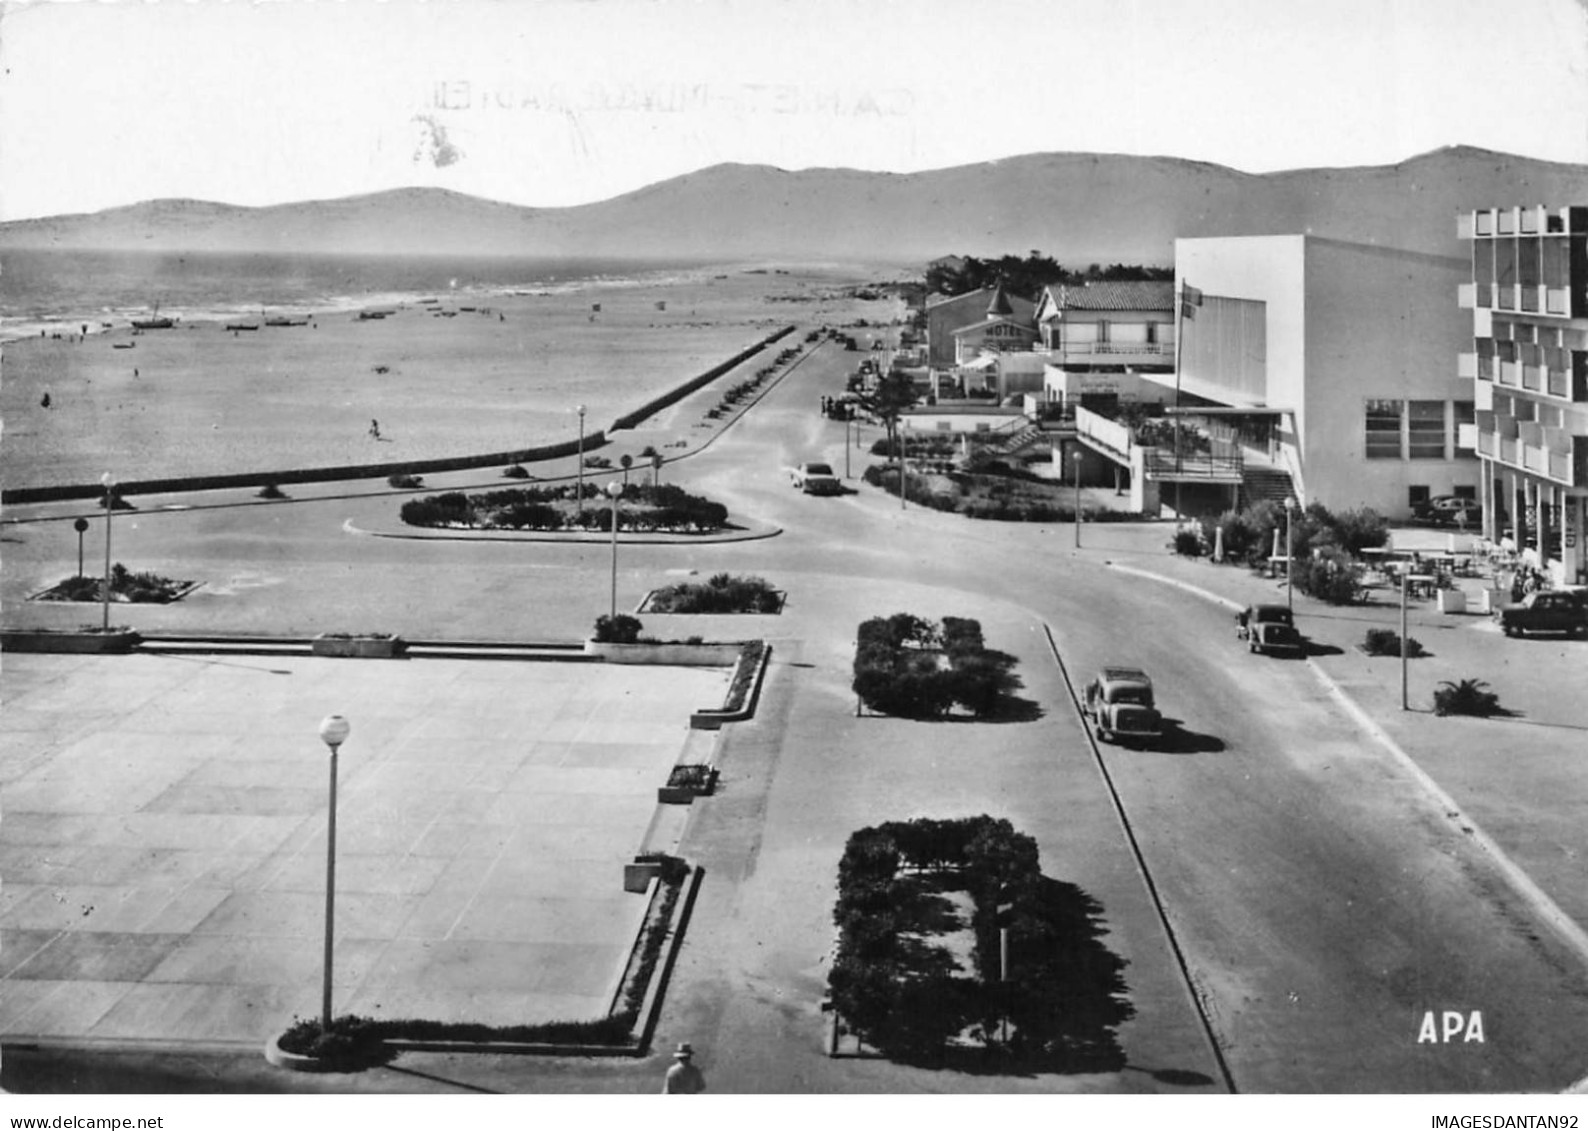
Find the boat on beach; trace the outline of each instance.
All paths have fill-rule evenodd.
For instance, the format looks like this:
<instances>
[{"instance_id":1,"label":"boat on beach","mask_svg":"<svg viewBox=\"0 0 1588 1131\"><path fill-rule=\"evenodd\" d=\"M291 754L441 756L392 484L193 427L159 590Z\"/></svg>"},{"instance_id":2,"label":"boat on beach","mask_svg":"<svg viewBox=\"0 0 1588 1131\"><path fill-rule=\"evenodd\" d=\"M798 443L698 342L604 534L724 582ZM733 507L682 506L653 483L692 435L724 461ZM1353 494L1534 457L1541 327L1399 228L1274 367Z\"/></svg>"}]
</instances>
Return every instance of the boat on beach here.
<instances>
[{"instance_id":1,"label":"boat on beach","mask_svg":"<svg viewBox=\"0 0 1588 1131\"><path fill-rule=\"evenodd\" d=\"M147 318L130 320L131 326L136 330L170 329L176 324L171 317L159 315L159 306L156 303L153 316Z\"/></svg>"}]
</instances>

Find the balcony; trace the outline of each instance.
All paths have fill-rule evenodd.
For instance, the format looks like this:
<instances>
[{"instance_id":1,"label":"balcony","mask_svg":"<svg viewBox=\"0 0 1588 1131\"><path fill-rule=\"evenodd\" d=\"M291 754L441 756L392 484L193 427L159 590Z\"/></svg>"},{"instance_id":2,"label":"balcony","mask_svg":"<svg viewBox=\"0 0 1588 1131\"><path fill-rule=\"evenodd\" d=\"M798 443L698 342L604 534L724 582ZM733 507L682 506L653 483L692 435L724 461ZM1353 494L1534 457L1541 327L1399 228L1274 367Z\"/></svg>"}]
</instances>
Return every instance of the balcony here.
<instances>
[{"instance_id":1,"label":"balcony","mask_svg":"<svg viewBox=\"0 0 1588 1131\"><path fill-rule=\"evenodd\" d=\"M1144 365L1163 366L1172 365L1175 349L1173 342L1062 342L1047 351L1055 364L1123 365Z\"/></svg>"},{"instance_id":2,"label":"balcony","mask_svg":"<svg viewBox=\"0 0 1588 1131\"><path fill-rule=\"evenodd\" d=\"M1515 387L1520 385L1520 365L1513 361L1502 361L1499 367L1499 384Z\"/></svg>"}]
</instances>

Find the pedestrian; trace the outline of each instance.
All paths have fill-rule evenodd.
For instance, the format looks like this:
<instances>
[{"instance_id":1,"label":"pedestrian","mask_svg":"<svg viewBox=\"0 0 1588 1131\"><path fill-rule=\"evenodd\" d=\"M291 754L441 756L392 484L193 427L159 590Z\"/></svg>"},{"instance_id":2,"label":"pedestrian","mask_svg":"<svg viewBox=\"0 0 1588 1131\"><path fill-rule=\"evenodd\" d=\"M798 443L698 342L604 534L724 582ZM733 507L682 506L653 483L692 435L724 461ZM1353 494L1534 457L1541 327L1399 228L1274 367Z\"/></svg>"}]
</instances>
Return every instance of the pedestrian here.
<instances>
[{"instance_id":1,"label":"pedestrian","mask_svg":"<svg viewBox=\"0 0 1588 1131\"><path fill-rule=\"evenodd\" d=\"M372 419L368 434L377 441L381 439L380 429L377 420Z\"/></svg>"},{"instance_id":2,"label":"pedestrian","mask_svg":"<svg viewBox=\"0 0 1588 1131\"><path fill-rule=\"evenodd\" d=\"M135 379L139 378L139 370L136 366L134 369L134 375Z\"/></svg>"},{"instance_id":3,"label":"pedestrian","mask_svg":"<svg viewBox=\"0 0 1588 1131\"><path fill-rule=\"evenodd\" d=\"M664 1081L663 1094L696 1094L706 1091L705 1079L702 1072L693 1062L693 1048L687 1041L679 1044L673 1056L675 1061L667 1070Z\"/></svg>"},{"instance_id":4,"label":"pedestrian","mask_svg":"<svg viewBox=\"0 0 1588 1131\"><path fill-rule=\"evenodd\" d=\"M41 397L41 407L45 409L50 409L52 402L50 393L46 390Z\"/></svg>"}]
</instances>

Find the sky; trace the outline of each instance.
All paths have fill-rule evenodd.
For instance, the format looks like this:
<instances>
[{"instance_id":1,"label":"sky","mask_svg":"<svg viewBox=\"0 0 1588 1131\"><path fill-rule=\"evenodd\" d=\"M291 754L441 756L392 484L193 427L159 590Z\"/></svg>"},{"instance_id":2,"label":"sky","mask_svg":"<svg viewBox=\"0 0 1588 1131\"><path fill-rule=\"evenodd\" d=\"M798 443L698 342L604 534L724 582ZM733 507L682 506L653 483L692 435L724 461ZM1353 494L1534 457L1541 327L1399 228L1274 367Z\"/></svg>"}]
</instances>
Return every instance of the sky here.
<instances>
[{"instance_id":1,"label":"sky","mask_svg":"<svg viewBox=\"0 0 1588 1131\"><path fill-rule=\"evenodd\" d=\"M1037 152L1076 151L1181 156L1250 171L1390 163L1454 143L1588 165L1588 0L546 0L0 0L0 221L95 210L168 196L258 206L424 184L528 206L564 206L603 199L721 162L913 172Z\"/></svg>"}]
</instances>

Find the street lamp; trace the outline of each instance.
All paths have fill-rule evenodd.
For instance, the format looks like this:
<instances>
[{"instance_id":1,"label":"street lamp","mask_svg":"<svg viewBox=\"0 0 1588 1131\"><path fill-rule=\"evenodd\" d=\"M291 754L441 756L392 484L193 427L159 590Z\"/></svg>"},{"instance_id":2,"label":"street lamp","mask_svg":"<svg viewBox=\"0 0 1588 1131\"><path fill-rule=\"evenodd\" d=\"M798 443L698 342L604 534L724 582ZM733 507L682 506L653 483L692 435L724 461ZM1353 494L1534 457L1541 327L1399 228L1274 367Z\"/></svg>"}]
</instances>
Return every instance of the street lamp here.
<instances>
[{"instance_id":1,"label":"street lamp","mask_svg":"<svg viewBox=\"0 0 1588 1131\"><path fill-rule=\"evenodd\" d=\"M632 455L626 453L620 457L620 464L623 470L624 475L623 484L626 490L629 479L629 471L632 466L634 461Z\"/></svg>"},{"instance_id":2,"label":"street lamp","mask_svg":"<svg viewBox=\"0 0 1588 1131\"><path fill-rule=\"evenodd\" d=\"M332 1011L336 821L337 762L338 750L350 733L350 723L342 716L334 714L326 717L319 726L318 734L329 750L329 787L327 845L326 900L322 1000L322 1032L328 1033L331 1027Z\"/></svg>"},{"instance_id":3,"label":"street lamp","mask_svg":"<svg viewBox=\"0 0 1588 1131\"><path fill-rule=\"evenodd\" d=\"M615 619L616 613L618 524L618 504L623 492L623 486L614 480L607 485L606 492L611 500L611 591L610 614Z\"/></svg>"},{"instance_id":4,"label":"street lamp","mask_svg":"<svg viewBox=\"0 0 1588 1131\"><path fill-rule=\"evenodd\" d=\"M104 573L102 588L102 606L103 612L102 631L109 633L109 608L111 588L111 526L114 490L117 484L115 477L108 471L102 475L101 480L104 490L105 520L105 550Z\"/></svg>"},{"instance_id":5,"label":"street lamp","mask_svg":"<svg viewBox=\"0 0 1588 1131\"><path fill-rule=\"evenodd\" d=\"M1287 608L1293 611L1293 573L1294 569L1293 552L1293 515L1296 504L1295 497L1287 496L1283 503L1286 515L1286 564L1287 586Z\"/></svg>"},{"instance_id":6,"label":"street lamp","mask_svg":"<svg viewBox=\"0 0 1588 1131\"><path fill-rule=\"evenodd\" d=\"M84 562L83 538L90 525L87 519L80 517L74 521L74 529L78 536L78 555L77 576L80 580L83 576Z\"/></svg>"},{"instance_id":7,"label":"street lamp","mask_svg":"<svg viewBox=\"0 0 1588 1131\"><path fill-rule=\"evenodd\" d=\"M583 470L584 466L583 459L584 425L586 410L586 405L580 404L575 407L578 416L577 475L577 485L576 510L582 510L583 504Z\"/></svg>"},{"instance_id":8,"label":"street lamp","mask_svg":"<svg viewBox=\"0 0 1588 1131\"><path fill-rule=\"evenodd\" d=\"M1075 520L1074 542L1075 548L1081 548L1081 522L1082 518L1080 484L1081 469L1083 458L1083 452L1078 448L1071 454L1074 467L1074 497Z\"/></svg>"}]
</instances>

